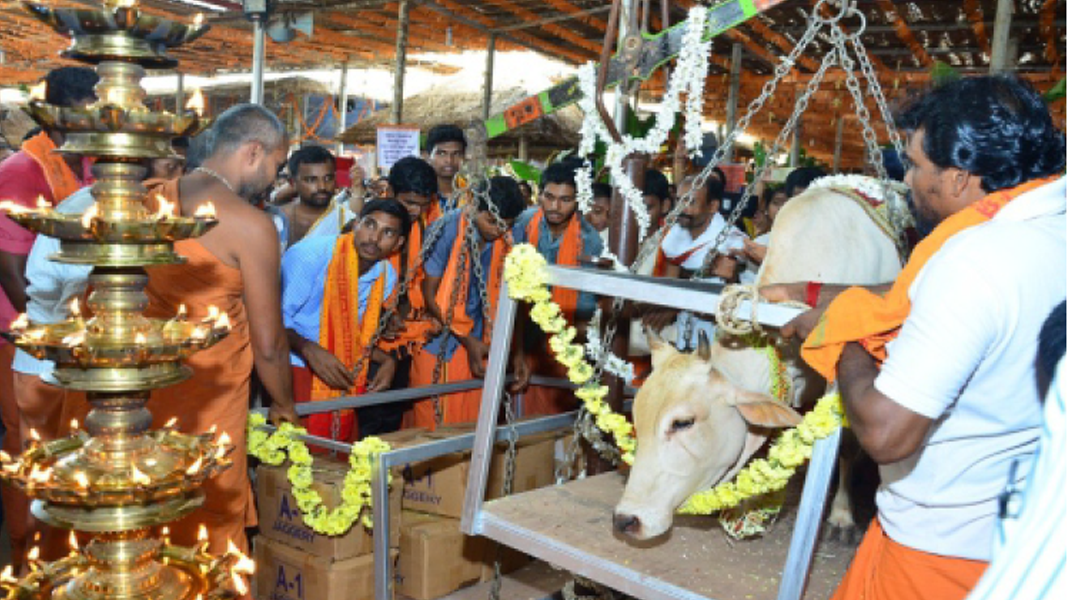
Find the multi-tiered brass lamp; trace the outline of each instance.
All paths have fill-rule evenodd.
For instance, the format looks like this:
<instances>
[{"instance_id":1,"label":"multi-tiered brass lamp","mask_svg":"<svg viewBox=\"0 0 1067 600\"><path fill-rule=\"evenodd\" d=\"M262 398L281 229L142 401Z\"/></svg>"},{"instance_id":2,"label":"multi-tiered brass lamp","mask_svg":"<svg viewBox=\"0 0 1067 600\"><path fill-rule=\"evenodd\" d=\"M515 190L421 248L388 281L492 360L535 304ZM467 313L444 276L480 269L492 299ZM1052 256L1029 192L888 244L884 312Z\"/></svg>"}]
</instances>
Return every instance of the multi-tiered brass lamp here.
<instances>
[{"instance_id":1,"label":"multi-tiered brass lamp","mask_svg":"<svg viewBox=\"0 0 1067 600\"><path fill-rule=\"evenodd\" d=\"M90 534L93 540L79 549L72 531L70 557L44 564L35 548L27 556L30 573L18 580L9 569L0 575L0 585L10 598L132 599L203 600L229 598L248 592L244 576L252 573L253 563L233 547L220 558L206 553L206 531L197 547L171 546L162 526L187 515L203 504L202 482L230 466L231 445L224 433L181 434L173 423L154 431L146 404L152 389L177 383L192 375L180 360L221 340L230 330L227 316L214 311L201 322L188 321L183 311L169 320L145 318L147 266L181 262L173 242L199 236L217 223L210 205L191 217L174 216L174 208L161 199L155 214L145 206L147 160L172 157L171 139L195 134L206 127L197 110L162 112L146 109L141 81L146 69L172 68L177 64L166 51L202 36L209 28L201 23L183 24L143 13L129 0L106 0L101 9L56 9L25 2L30 13L73 41L63 56L95 65L100 78L96 103L80 109L44 104L44 94L35 93L26 110L42 127L62 132L65 140L59 152L74 157L94 157L93 206L82 215L63 214L44 204L33 209L2 203L12 219L35 232L61 239L61 250L52 260L92 266L85 317L75 299L68 321L37 325L20 316L6 336L22 350L56 365L46 382L84 392L93 407L83 427L65 438L45 442L33 438L20 457L0 456L0 477L32 497L34 515L48 524Z\"/></svg>"}]
</instances>

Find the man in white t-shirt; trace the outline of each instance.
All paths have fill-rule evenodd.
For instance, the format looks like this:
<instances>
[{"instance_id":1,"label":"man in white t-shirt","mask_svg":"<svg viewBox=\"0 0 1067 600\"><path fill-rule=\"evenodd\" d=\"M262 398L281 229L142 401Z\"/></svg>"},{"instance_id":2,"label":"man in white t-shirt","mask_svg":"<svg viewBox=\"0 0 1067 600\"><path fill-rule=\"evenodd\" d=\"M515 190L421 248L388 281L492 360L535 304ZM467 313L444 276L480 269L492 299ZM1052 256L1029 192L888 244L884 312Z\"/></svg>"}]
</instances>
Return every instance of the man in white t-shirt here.
<instances>
[{"instance_id":1,"label":"man in white t-shirt","mask_svg":"<svg viewBox=\"0 0 1067 600\"><path fill-rule=\"evenodd\" d=\"M819 371L837 378L849 421L863 448L880 465L882 481L877 497L878 513L834 599L963 599L988 565L1001 492L1013 466L1017 484L1026 479L1043 418L1035 368L1038 335L1045 317L1067 294L1067 179L1063 178L1065 144L1039 95L1026 84L1012 77L980 77L960 80L934 89L901 114L898 125L909 133L907 178L919 216L937 226L917 248L891 290L876 297L854 288L842 293L827 309L826 301L841 290L823 286L817 307L782 330L805 332L824 310L826 315L805 342L804 358ZM842 329L865 327L861 323L890 324L900 311L902 321L887 329L870 329L855 338L840 337ZM776 286L763 292L768 297L804 297L807 286ZM878 338L895 334L880 368L868 350L877 351ZM836 342L838 354L825 354Z\"/></svg>"},{"instance_id":2,"label":"man in white t-shirt","mask_svg":"<svg viewBox=\"0 0 1067 600\"><path fill-rule=\"evenodd\" d=\"M718 246L719 237L728 226L719 212L724 194L724 185L717 177L708 177L703 186L693 190L692 202L682 210L675 225L664 235L660 249L667 262L665 278L695 278L712 282L735 281L740 263L730 252L744 248L744 234L731 226ZM699 331L704 331L710 339L714 339L714 327L711 322L695 317L692 313L657 307L646 312L643 319L647 328L658 332L673 322L677 327L677 345L681 351L696 348ZM690 177L682 181L679 192L682 197L693 187L696 178ZM713 250L719 251L710 265L705 264Z\"/></svg>"}]
</instances>

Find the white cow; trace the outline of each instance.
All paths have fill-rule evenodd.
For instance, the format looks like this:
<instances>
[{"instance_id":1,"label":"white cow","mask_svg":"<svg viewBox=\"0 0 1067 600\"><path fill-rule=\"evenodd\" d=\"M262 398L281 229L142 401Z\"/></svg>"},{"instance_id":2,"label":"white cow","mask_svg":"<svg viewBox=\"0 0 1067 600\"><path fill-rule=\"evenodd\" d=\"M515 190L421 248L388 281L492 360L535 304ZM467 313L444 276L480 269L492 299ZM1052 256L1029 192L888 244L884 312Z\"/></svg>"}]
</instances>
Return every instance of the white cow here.
<instances>
[{"instance_id":1,"label":"white cow","mask_svg":"<svg viewBox=\"0 0 1067 600\"><path fill-rule=\"evenodd\" d=\"M795 425L799 418L791 408L772 401L770 364L763 352L749 348L735 338L723 336L694 355L679 353L664 343L653 343L653 370L635 398L634 417L638 445L635 460L622 498L615 511L616 530L640 540L655 537L668 531L675 511L689 495L731 478L765 442L771 428ZM849 284L875 284L893 281L902 263L896 244L871 215L858 202L864 197L882 198L885 190L879 180L854 175L824 178L785 205L778 214L771 232L771 243L757 279L758 285L804 281ZM801 364L794 354L785 357L793 384L793 406L805 406L824 391L824 383ZM896 227L907 213L900 185L888 194ZM843 524L851 522L842 492L835 502L835 517Z\"/></svg>"}]
</instances>

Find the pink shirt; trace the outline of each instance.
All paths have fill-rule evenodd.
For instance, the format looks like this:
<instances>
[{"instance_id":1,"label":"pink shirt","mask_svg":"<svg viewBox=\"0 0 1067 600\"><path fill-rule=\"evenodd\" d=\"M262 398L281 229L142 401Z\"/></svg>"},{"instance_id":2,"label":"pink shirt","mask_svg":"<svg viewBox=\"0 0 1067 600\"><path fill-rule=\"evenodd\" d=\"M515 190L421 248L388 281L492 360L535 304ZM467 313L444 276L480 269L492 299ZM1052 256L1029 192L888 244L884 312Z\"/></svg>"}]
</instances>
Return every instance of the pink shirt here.
<instances>
[{"instance_id":1,"label":"pink shirt","mask_svg":"<svg viewBox=\"0 0 1067 600\"><path fill-rule=\"evenodd\" d=\"M51 203L56 203L43 171L34 159L21 150L0 164L0 199L9 200L27 207L35 207L38 196L42 196ZM28 255L35 238L35 234L18 225L4 214L0 212L0 251L23 256ZM7 330L10 323L17 316L17 312L1 288L0 291L0 329Z\"/></svg>"}]
</instances>

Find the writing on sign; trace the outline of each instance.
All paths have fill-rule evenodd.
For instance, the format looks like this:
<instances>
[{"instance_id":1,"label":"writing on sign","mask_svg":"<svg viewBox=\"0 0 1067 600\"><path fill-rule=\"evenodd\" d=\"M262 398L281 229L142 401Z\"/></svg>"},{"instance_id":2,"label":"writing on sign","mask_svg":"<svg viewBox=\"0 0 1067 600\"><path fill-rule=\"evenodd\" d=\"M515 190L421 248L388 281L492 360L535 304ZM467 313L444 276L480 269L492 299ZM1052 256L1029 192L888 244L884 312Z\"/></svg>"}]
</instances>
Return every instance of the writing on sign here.
<instances>
[{"instance_id":1,"label":"writing on sign","mask_svg":"<svg viewBox=\"0 0 1067 600\"><path fill-rule=\"evenodd\" d=\"M377 127L377 150L378 166L380 170L387 171L397 162L401 159L408 156L419 156L419 128L414 126L392 125Z\"/></svg>"}]
</instances>

